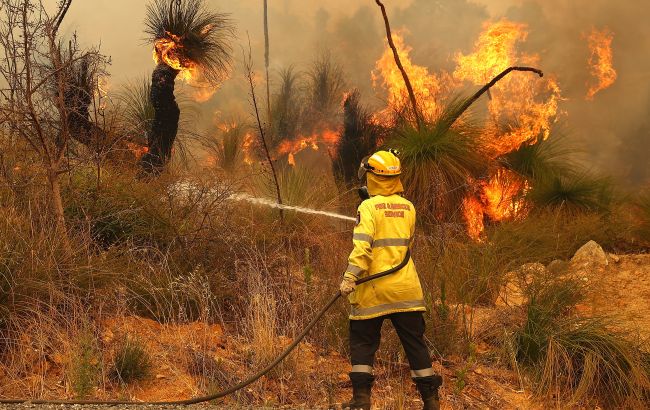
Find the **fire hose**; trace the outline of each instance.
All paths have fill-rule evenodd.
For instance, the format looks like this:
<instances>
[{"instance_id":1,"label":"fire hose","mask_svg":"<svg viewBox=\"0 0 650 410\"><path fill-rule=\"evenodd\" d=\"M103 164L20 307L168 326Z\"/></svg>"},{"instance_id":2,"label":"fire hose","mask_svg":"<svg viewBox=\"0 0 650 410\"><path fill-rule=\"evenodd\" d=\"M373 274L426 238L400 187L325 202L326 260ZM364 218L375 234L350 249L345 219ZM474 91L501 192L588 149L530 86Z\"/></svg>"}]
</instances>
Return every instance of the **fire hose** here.
<instances>
[{"instance_id":1,"label":"fire hose","mask_svg":"<svg viewBox=\"0 0 650 410\"><path fill-rule=\"evenodd\" d=\"M78 400L53 400L31 399L0 399L0 404L43 404L66 405L177 405L181 406L202 403L225 397L238 391L258 380L266 374L276 366L291 353L341 296L341 292L337 291L325 305L295 339L274 361L258 372L247 379L231 387L219 392L205 396L201 396L184 400L174 401L147 402L127 401ZM356 280L356 286L365 283L387 276L400 270L410 261L410 252L408 248L404 259L397 265L385 271Z\"/></svg>"}]
</instances>

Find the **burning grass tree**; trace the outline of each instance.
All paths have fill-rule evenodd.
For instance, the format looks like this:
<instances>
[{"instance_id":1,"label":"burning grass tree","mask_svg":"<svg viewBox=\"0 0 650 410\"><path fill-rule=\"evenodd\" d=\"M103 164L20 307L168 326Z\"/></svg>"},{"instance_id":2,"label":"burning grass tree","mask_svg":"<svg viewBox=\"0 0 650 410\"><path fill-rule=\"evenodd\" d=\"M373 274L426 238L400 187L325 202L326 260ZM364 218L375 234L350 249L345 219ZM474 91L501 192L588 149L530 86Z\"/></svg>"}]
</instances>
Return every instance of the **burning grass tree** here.
<instances>
[{"instance_id":1,"label":"burning grass tree","mask_svg":"<svg viewBox=\"0 0 650 410\"><path fill-rule=\"evenodd\" d=\"M134 144L129 147L139 157L148 151L147 143L156 114L154 106L150 97L152 88L148 78L143 78L126 84L117 96L117 105L112 108L121 113L121 128L120 133L125 136L126 143ZM195 122L199 113L198 107L196 103L183 95L179 95L176 99L179 109L185 114L179 119L177 134L184 138L190 134L189 130Z\"/></svg>"},{"instance_id":2,"label":"burning grass tree","mask_svg":"<svg viewBox=\"0 0 650 410\"><path fill-rule=\"evenodd\" d=\"M173 145L177 135L180 116L180 110L174 95L175 81L179 74L186 80L201 78L213 85L219 82L228 68L231 60L231 49L230 44L233 34L233 27L227 15L207 10L203 0L154 0L147 7L146 32L154 45L154 56L157 66L152 75L150 99L154 109L154 117L148 139L148 153L142 157L142 166L147 173L160 173L171 157Z\"/></svg>"},{"instance_id":3,"label":"burning grass tree","mask_svg":"<svg viewBox=\"0 0 650 410\"><path fill-rule=\"evenodd\" d=\"M455 100L448 104L436 120L429 122L422 122L419 130L414 124L407 122L397 128L389 144L398 149L405 169L404 184L407 196L417 203L423 219L429 223L443 220L459 220L458 212L470 186L468 182L479 178L486 173L489 161L481 128L475 125L467 118L460 122L456 122L459 108L466 106L466 100Z\"/></svg>"},{"instance_id":4,"label":"burning grass tree","mask_svg":"<svg viewBox=\"0 0 650 410\"><path fill-rule=\"evenodd\" d=\"M359 92L355 90L346 97L343 105L344 113L344 127L342 135L334 153L333 164L334 173L338 181L346 186L349 186L357 182L357 170L363 158L377 148L378 142L382 132L382 128L371 121L371 114L361 105Z\"/></svg>"}]
</instances>

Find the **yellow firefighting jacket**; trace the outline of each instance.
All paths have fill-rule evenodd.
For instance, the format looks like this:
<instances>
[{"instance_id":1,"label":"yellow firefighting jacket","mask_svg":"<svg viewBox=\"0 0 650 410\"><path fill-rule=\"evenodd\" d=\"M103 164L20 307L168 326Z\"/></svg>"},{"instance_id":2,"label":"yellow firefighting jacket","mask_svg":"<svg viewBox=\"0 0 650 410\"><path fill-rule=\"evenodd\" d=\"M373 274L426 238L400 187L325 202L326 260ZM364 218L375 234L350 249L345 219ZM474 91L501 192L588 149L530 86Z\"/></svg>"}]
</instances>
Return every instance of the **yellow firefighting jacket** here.
<instances>
[{"instance_id":1,"label":"yellow firefighting jacket","mask_svg":"<svg viewBox=\"0 0 650 410\"><path fill-rule=\"evenodd\" d=\"M344 276L355 280L390 269L402 262L413 239L416 217L416 212L412 203L399 195L403 191L399 178L389 178L368 174L368 188L372 197L361 204L358 209L357 222L353 236L354 247L349 257L349 264ZM385 277L359 285L349 296L351 307L350 320L363 320L399 312L426 311L421 285L414 264L411 259L406 266L399 271Z\"/></svg>"}]
</instances>

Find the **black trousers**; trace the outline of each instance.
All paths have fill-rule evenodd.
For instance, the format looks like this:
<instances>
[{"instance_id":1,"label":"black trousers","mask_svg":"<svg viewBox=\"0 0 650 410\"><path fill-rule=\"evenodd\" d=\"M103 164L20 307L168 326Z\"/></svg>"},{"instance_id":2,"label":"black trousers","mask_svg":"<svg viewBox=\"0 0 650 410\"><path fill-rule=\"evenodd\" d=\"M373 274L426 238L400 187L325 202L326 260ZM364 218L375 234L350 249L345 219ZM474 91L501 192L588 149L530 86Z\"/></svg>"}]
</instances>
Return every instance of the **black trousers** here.
<instances>
[{"instance_id":1,"label":"black trousers","mask_svg":"<svg viewBox=\"0 0 650 410\"><path fill-rule=\"evenodd\" d=\"M375 354L379 347L381 336L381 328L385 319L389 319L395 329L407 356L412 371L431 368L432 364L429 352L424 340L425 324L423 312L405 312L391 314L376 318L364 320L350 320L350 340L351 360L353 367L353 372L357 371L371 373L371 369L374 363Z\"/></svg>"}]
</instances>

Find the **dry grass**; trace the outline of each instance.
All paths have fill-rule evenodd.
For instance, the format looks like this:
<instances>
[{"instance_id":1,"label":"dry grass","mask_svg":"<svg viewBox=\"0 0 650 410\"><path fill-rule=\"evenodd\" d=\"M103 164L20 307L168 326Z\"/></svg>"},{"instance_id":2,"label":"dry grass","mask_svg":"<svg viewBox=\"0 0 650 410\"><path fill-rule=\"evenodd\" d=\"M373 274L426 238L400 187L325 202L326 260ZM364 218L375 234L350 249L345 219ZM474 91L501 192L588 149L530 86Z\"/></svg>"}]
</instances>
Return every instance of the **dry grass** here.
<instances>
[{"instance_id":1,"label":"dry grass","mask_svg":"<svg viewBox=\"0 0 650 410\"><path fill-rule=\"evenodd\" d=\"M242 379L276 357L336 289L350 248L350 223L292 214L283 228L274 219L278 213L225 199L235 186L249 185L213 173L181 174L173 170L156 181L134 180L135 170L106 166L98 183L92 167L77 167L65 180L65 200L74 253L65 255L48 225L47 199L38 187L20 190L17 184L0 186L0 328L2 344L0 370L15 381L0 388L0 394L35 397L69 395L92 397L99 394L131 394L135 391L112 386L109 376L117 341L105 341L105 319L139 316L154 319L163 328L140 336L147 349L155 345L154 363L164 362L176 374L187 374L197 382L182 395L218 390ZM468 242L460 224L420 228L414 254L430 307L429 340L436 359L470 354L473 306L492 306L505 274L527 262L565 259L590 238L613 250L631 230L616 214L537 212L525 219L488 227L484 243ZM347 305L340 302L307 339L307 343L265 379L234 397L230 403L299 406L316 402L339 402L349 388L341 381L347 349ZM638 362L636 353L626 353L611 361L595 361L596 356L610 356L615 346L601 327L585 328L593 345L584 344L585 335L568 324L556 331L545 345L558 353L551 362L541 360L533 367L548 368L551 375L567 356L576 374L598 367L585 382L572 385L572 391L603 392L602 386L588 381ZM403 350L387 324L378 359L377 399L386 409L413 408L418 397L410 382ZM332 175L314 173L311 169L287 168L283 183L284 195L297 204L329 209L353 209L357 199L336 195ZM209 327L219 323L234 344L226 347L232 356L220 356L221 349L212 345L208 330L166 338L174 328L195 323ZM56 385L55 378L65 377L68 393ZM178 189L178 182L190 183L193 189ZM28 174L12 181L32 181Z\"/></svg>"}]
</instances>

